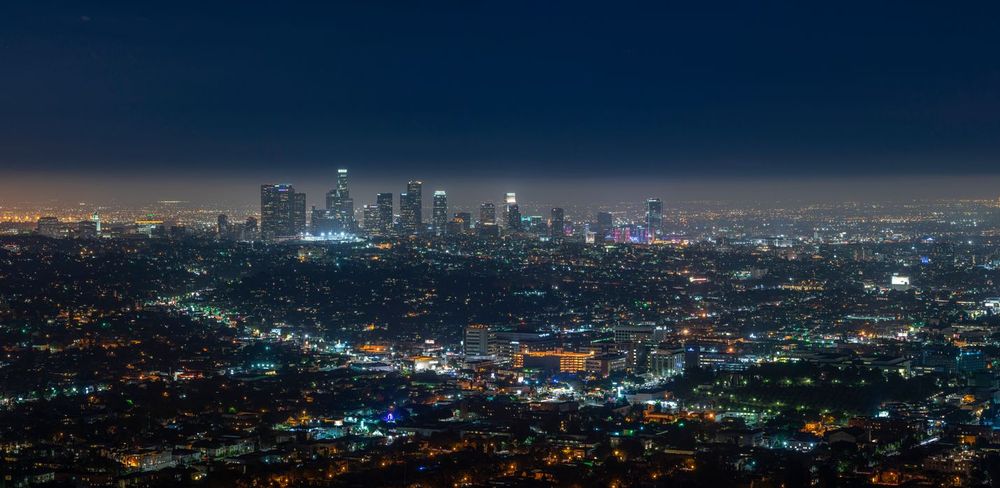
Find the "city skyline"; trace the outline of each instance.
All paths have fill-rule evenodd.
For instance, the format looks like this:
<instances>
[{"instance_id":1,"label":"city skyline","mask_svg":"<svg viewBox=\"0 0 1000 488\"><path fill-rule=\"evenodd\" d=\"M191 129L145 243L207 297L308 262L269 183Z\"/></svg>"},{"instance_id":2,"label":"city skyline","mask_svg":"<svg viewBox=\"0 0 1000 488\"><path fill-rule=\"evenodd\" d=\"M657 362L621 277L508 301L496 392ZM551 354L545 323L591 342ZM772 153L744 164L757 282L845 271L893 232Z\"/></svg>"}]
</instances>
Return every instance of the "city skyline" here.
<instances>
[{"instance_id":1,"label":"city skyline","mask_svg":"<svg viewBox=\"0 0 1000 488\"><path fill-rule=\"evenodd\" d=\"M1000 62L1000 3L884 2L490 2L473 0L280 2L31 0L0 5L0 288L0 487L149 487L239 488L372 487L674 488L984 488L1000 486Z\"/></svg>"}]
</instances>

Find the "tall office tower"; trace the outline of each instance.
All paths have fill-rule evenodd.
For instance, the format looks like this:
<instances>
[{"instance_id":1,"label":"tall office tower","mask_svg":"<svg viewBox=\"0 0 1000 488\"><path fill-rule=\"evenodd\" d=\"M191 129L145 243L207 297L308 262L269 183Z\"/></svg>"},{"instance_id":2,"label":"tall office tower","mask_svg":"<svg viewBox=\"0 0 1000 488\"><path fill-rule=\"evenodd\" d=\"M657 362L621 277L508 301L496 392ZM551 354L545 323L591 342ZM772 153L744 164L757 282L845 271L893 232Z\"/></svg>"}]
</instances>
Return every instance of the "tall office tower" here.
<instances>
[{"instance_id":1,"label":"tall office tower","mask_svg":"<svg viewBox=\"0 0 1000 488\"><path fill-rule=\"evenodd\" d=\"M486 224L495 225L496 223L496 205L492 202L485 202L480 205L479 226L482 226Z\"/></svg>"},{"instance_id":2,"label":"tall office tower","mask_svg":"<svg viewBox=\"0 0 1000 488\"><path fill-rule=\"evenodd\" d=\"M549 227L549 236L553 239L562 239L565 235L565 220L564 209L556 207L551 209Z\"/></svg>"},{"instance_id":3,"label":"tall office tower","mask_svg":"<svg viewBox=\"0 0 1000 488\"><path fill-rule=\"evenodd\" d=\"M662 200L658 198L649 198L646 202L646 225L647 237L649 241L653 241L656 237L660 235L662 231L663 207Z\"/></svg>"},{"instance_id":4,"label":"tall office tower","mask_svg":"<svg viewBox=\"0 0 1000 488\"><path fill-rule=\"evenodd\" d=\"M422 211L422 182L418 181L410 181L407 185L407 192L400 195L400 215L403 232L408 235L414 235L418 234L423 230Z\"/></svg>"},{"instance_id":5,"label":"tall office tower","mask_svg":"<svg viewBox=\"0 0 1000 488\"><path fill-rule=\"evenodd\" d=\"M503 217L503 222L510 231L517 231L521 229L521 225L519 208L516 201L516 194L512 192L505 193L505 203Z\"/></svg>"},{"instance_id":6,"label":"tall office tower","mask_svg":"<svg viewBox=\"0 0 1000 488\"><path fill-rule=\"evenodd\" d=\"M310 221L310 234L316 236L337 232L340 232L344 230L334 219L332 212L312 206L311 210Z\"/></svg>"},{"instance_id":7,"label":"tall office tower","mask_svg":"<svg viewBox=\"0 0 1000 488\"><path fill-rule=\"evenodd\" d=\"M258 220L253 217L248 217L244 225L244 239L249 240L256 240L258 236Z\"/></svg>"},{"instance_id":8,"label":"tall office tower","mask_svg":"<svg viewBox=\"0 0 1000 488\"><path fill-rule=\"evenodd\" d=\"M341 198L349 198L348 183L348 170L342 168L338 169L337 184L336 189L338 193Z\"/></svg>"},{"instance_id":9,"label":"tall office tower","mask_svg":"<svg viewBox=\"0 0 1000 488\"><path fill-rule=\"evenodd\" d=\"M370 235L376 235L380 234L381 224L381 219L379 213L379 208L378 204L367 204L363 206L363 221L364 230Z\"/></svg>"},{"instance_id":10,"label":"tall office tower","mask_svg":"<svg viewBox=\"0 0 1000 488\"><path fill-rule=\"evenodd\" d=\"M593 229L592 229L598 242L603 242L607 236L611 233L613 226L613 218L611 213L607 212L597 212L597 219Z\"/></svg>"},{"instance_id":11,"label":"tall office tower","mask_svg":"<svg viewBox=\"0 0 1000 488\"><path fill-rule=\"evenodd\" d=\"M306 222L306 195L295 191L293 186L286 184L263 184L261 188L261 234L264 239L273 239L279 237L289 237L298 235L305 230Z\"/></svg>"},{"instance_id":12,"label":"tall office tower","mask_svg":"<svg viewBox=\"0 0 1000 488\"><path fill-rule=\"evenodd\" d=\"M326 210L334 230L339 231L348 231L353 230L354 224L354 208L353 199L350 197L348 185L348 169L338 169L336 187L330 190L326 195Z\"/></svg>"},{"instance_id":13,"label":"tall office tower","mask_svg":"<svg viewBox=\"0 0 1000 488\"><path fill-rule=\"evenodd\" d=\"M448 220L447 215L447 196L445 191L441 190L438 190L433 192L432 223L433 231L434 235L440 236L444 234L446 225Z\"/></svg>"},{"instance_id":14,"label":"tall office tower","mask_svg":"<svg viewBox=\"0 0 1000 488\"><path fill-rule=\"evenodd\" d=\"M445 234L453 236L458 235L468 234L470 231L471 214L467 212L458 212L446 224Z\"/></svg>"},{"instance_id":15,"label":"tall office tower","mask_svg":"<svg viewBox=\"0 0 1000 488\"><path fill-rule=\"evenodd\" d=\"M523 230L523 226L522 217L517 204L514 204L509 207L508 216L508 229L515 231L519 231Z\"/></svg>"},{"instance_id":16,"label":"tall office tower","mask_svg":"<svg viewBox=\"0 0 1000 488\"><path fill-rule=\"evenodd\" d=\"M356 218L355 215L354 202L352 198L347 198L342 202L341 219L341 226L343 231L347 232L351 232L355 230L357 226Z\"/></svg>"},{"instance_id":17,"label":"tall office tower","mask_svg":"<svg viewBox=\"0 0 1000 488\"><path fill-rule=\"evenodd\" d=\"M384 236L390 234L392 229L393 213L393 193L378 193L376 197L377 215L378 219L377 222L376 233Z\"/></svg>"},{"instance_id":18,"label":"tall office tower","mask_svg":"<svg viewBox=\"0 0 1000 488\"><path fill-rule=\"evenodd\" d=\"M411 235L410 226L410 222L413 218L412 213L412 207L409 202L409 198L407 192L402 192L399 197L400 203L400 209L397 233L398 232L403 235Z\"/></svg>"},{"instance_id":19,"label":"tall office tower","mask_svg":"<svg viewBox=\"0 0 1000 488\"><path fill-rule=\"evenodd\" d=\"M296 193L292 195L291 220L293 235L300 235L306 231L306 193Z\"/></svg>"},{"instance_id":20,"label":"tall office tower","mask_svg":"<svg viewBox=\"0 0 1000 488\"><path fill-rule=\"evenodd\" d=\"M217 218L217 237L220 239L227 239L229 236L229 224L228 217L224 214L220 214Z\"/></svg>"},{"instance_id":21,"label":"tall office tower","mask_svg":"<svg viewBox=\"0 0 1000 488\"><path fill-rule=\"evenodd\" d=\"M91 218L91 222L92 220L95 224L97 237L98 236L100 236L102 227L101 226L101 220L99 215L96 211L92 214Z\"/></svg>"},{"instance_id":22,"label":"tall office tower","mask_svg":"<svg viewBox=\"0 0 1000 488\"><path fill-rule=\"evenodd\" d=\"M535 236L541 238L549 235L549 230L547 222L542 216L528 216L523 218L522 219L522 227Z\"/></svg>"},{"instance_id":23,"label":"tall office tower","mask_svg":"<svg viewBox=\"0 0 1000 488\"><path fill-rule=\"evenodd\" d=\"M471 229L472 222L471 213L467 212L458 212L454 214L455 219L461 220L461 226L460 226L462 233L468 233Z\"/></svg>"}]
</instances>

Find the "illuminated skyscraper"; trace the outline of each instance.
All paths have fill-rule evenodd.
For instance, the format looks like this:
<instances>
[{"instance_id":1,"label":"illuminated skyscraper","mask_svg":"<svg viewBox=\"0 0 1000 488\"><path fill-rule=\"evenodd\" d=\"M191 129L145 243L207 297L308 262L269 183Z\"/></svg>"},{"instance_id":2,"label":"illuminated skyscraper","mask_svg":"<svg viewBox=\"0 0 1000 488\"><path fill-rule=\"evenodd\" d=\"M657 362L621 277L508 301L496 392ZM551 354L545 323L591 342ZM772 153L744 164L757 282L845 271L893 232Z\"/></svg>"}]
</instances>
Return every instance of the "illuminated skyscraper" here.
<instances>
[{"instance_id":1,"label":"illuminated skyscraper","mask_svg":"<svg viewBox=\"0 0 1000 488\"><path fill-rule=\"evenodd\" d=\"M496 223L496 205L492 202L485 202L480 205L479 226L486 224L495 225Z\"/></svg>"},{"instance_id":2,"label":"illuminated skyscraper","mask_svg":"<svg viewBox=\"0 0 1000 488\"><path fill-rule=\"evenodd\" d=\"M663 208L662 200L658 198L649 198L646 202L646 230L648 238L651 241L661 234L662 230Z\"/></svg>"},{"instance_id":3,"label":"illuminated skyscraper","mask_svg":"<svg viewBox=\"0 0 1000 488\"><path fill-rule=\"evenodd\" d=\"M393 193L378 193L376 197L377 216L376 227L374 232L380 235L389 235L392 229L393 219ZM370 228L369 232L373 232Z\"/></svg>"},{"instance_id":4,"label":"illuminated skyscraper","mask_svg":"<svg viewBox=\"0 0 1000 488\"><path fill-rule=\"evenodd\" d=\"M549 234L549 229L548 222L541 216L528 216L521 219L522 225L522 229L538 237L547 237Z\"/></svg>"},{"instance_id":5,"label":"illuminated skyscraper","mask_svg":"<svg viewBox=\"0 0 1000 488\"><path fill-rule=\"evenodd\" d=\"M467 233L471 230L472 222L471 213L467 212L458 212L454 214L454 218L461 221L460 226L461 233Z\"/></svg>"},{"instance_id":6,"label":"illuminated skyscraper","mask_svg":"<svg viewBox=\"0 0 1000 488\"><path fill-rule=\"evenodd\" d=\"M446 225L448 220L447 213L447 200L446 191L438 190L433 193L432 222L434 236L435 235L439 236L444 234Z\"/></svg>"},{"instance_id":7,"label":"illuminated skyscraper","mask_svg":"<svg viewBox=\"0 0 1000 488\"><path fill-rule=\"evenodd\" d=\"M518 205L516 201L516 193L510 192L505 194L505 207L504 212L507 228L511 231L520 231L522 227L521 216Z\"/></svg>"},{"instance_id":8,"label":"illuminated skyscraper","mask_svg":"<svg viewBox=\"0 0 1000 488\"><path fill-rule=\"evenodd\" d=\"M565 220L564 209L560 208L552 208L551 210L549 226L549 234L552 239L559 239L564 237L565 233Z\"/></svg>"},{"instance_id":9,"label":"illuminated skyscraper","mask_svg":"<svg viewBox=\"0 0 1000 488\"><path fill-rule=\"evenodd\" d=\"M422 213L422 182L418 181L410 181L407 185L407 192L400 195L400 218L403 232L407 235L414 235L418 234L423 230Z\"/></svg>"},{"instance_id":10,"label":"illuminated skyscraper","mask_svg":"<svg viewBox=\"0 0 1000 488\"><path fill-rule=\"evenodd\" d=\"M229 236L229 223L227 215L223 214L219 214L217 218L217 237L220 239L227 239Z\"/></svg>"},{"instance_id":11,"label":"illuminated skyscraper","mask_svg":"<svg viewBox=\"0 0 1000 488\"><path fill-rule=\"evenodd\" d=\"M332 212L313 206L311 210L310 223L310 234L316 236L342 231L342 226L334 218Z\"/></svg>"},{"instance_id":12,"label":"illuminated skyscraper","mask_svg":"<svg viewBox=\"0 0 1000 488\"><path fill-rule=\"evenodd\" d=\"M298 193L292 194L291 209L291 219L292 235L300 235L306 231L306 193Z\"/></svg>"},{"instance_id":13,"label":"illuminated skyscraper","mask_svg":"<svg viewBox=\"0 0 1000 488\"><path fill-rule=\"evenodd\" d=\"M338 169L337 179L335 188L331 189L326 195L326 212L332 228L337 231L348 231L353 230L354 224L354 208L353 199L350 197L348 185L348 169Z\"/></svg>"},{"instance_id":14,"label":"illuminated skyscraper","mask_svg":"<svg viewBox=\"0 0 1000 488\"><path fill-rule=\"evenodd\" d=\"M263 184L261 188L261 232L264 239L297 236L305 230L306 222L306 195L302 193L297 193L292 185L284 184Z\"/></svg>"},{"instance_id":15,"label":"illuminated skyscraper","mask_svg":"<svg viewBox=\"0 0 1000 488\"><path fill-rule=\"evenodd\" d=\"M375 235L380 234L381 224L381 220L379 216L379 209L378 204L367 204L363 206L363 218L362 222L365 230L368 234Z\"/></svg>"},{"instance_id":16,"label":"illuminated skyscraper","mask_svg":"<svg viewBox=\"0 0 1000 488\"><path fill-rule=\"evenodd\" d=\"M246 240L256 240L258 236L258 220L251 216L246 219L244 226L244 234L243 238Z\"/></svg>"},{"instance_id":17,"label":"illuminated skyscraper","mask_svg":"<svg viewBox=\"0 0 1000 488\"><path fill-rule=\"evenodd\" d=\"M595 233L596 240L599 242L603 242L606 237L611 233L613 226L613 217L611 213L607 212L598 212L595 225L591 230Z\"/></svg>"},{"instance_id":18,"label":"illuminated skyscraper","mask_svg":"<svg viewBox=\"0 0 1000 488\"><path fill-rule=\"evenodd\" d=\"M342 198L349 198L348 185L348 173L347 169L340 168L342 169L338 169L337 184L336 188Z\"/></svg>"}]
</instances>

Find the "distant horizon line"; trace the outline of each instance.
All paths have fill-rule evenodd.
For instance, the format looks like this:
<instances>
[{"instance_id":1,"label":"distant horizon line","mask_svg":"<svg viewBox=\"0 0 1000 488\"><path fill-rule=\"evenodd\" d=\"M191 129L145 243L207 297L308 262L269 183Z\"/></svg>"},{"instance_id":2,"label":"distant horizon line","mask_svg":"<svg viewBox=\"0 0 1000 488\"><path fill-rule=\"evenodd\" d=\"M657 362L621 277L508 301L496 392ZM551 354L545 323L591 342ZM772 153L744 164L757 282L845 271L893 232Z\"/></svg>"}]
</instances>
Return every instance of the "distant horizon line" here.
<instances>
[{"instance_id":1,"label":"distant horizon line","mask_svg":"<svg viewBox=\"0 0 1000 488\"><path fill-rule=\"evenodd\" d=\"M444 190L454 202L502 201L505 192L516 192L523 202L551 203L556 202L574 205L613 204L655 197L667 203L750 203L764 205L823 203L894 203L928 201L982 201L1000 198L1000 174L937 176L921 175L847 175L823 177L779 176L735 176L648 178L608 175L602 177L568 175L564 178L533 177L522 173L506 178L491 178L450 175L435 178L388 175L372 178L352 172L349 187L356 206L372 202L379 191L398 194L404 191L407 181L421 179L429 196L435 190ZM13 172L0 179L0 205L93 203L144 205L166 201L190 202L248 206L259 202L259 186L285 180L310 198L310 204L320 205L326 192L335 186L337 167L331 167L329 178L312 175L284 176L266 179L253 175L217 177L211 175L162 177L97 174L69 177L53 174L29 176Z\"/></svg>"}]
</instances>

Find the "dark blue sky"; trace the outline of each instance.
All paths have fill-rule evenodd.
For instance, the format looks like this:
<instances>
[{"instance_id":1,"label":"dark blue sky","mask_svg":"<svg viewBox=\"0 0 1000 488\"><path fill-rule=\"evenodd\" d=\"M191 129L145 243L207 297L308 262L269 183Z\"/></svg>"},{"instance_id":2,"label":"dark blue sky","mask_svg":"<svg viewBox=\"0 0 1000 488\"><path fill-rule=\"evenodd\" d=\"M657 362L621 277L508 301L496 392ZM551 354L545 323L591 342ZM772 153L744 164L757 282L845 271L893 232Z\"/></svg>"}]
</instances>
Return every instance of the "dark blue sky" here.
<instances>
[{"instance_id":1,"label":"dark blue sky","mask_svg":"<svg viewBox=\"0 0 1000 488\"><path fill-rule=\"evenodd\" d=\"M331 167L348 166L360 176L427 177L443 174L488 177L517 175L598 177L609 172L626 177L879 175L899 173L951 175L1000 172L1000 2L642 2L263 2L25 1L4 2L0 15L0 166L22 174L106 173L111 174L180 174L237 173L332 179Z\"/></svg>"}]
</instances>

